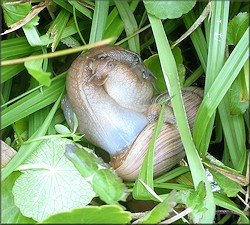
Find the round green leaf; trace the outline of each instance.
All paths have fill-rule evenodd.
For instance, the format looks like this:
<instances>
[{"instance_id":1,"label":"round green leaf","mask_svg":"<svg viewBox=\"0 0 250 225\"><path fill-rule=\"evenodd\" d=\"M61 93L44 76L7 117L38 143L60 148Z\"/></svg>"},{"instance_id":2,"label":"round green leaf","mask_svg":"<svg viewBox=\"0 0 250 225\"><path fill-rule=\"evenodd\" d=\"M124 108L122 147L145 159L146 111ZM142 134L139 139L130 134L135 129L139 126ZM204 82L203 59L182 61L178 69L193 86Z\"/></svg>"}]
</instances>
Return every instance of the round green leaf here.
<instances>
[{"instance_id":1,"label":"round green leaf","mask_svg":"<svg viewBox=\"0 0 250 225\"><path fill-rule=\"evenodd\" d=\"M149 13L160 19L173 19L181 17L184 14L188 13L194 6L196 2L195 0L190 0L188 1L144 1L144 4L148 13Z\"/></svg>"},{"instance_id":2,"label":"round green leaf","mask_svg":"<svg viewBox=\"0 0 250 225\"><path fill-rule=\"evenodd\" d=\"M4 224L35 224L35 222L37 222L30 218L23 216L19 209L15 204L14 202L14 198L12 192L12 188L16 180L20 175L22 173L18 172L14 172L4 180L1 185L1 195L1 204L2 208L1 215L1 223Z\"/></svg>"},{"instance_id":3,"label":"round green leaf","mask_svg":"<svg viewBox=\"0 0 250 225\"><path fill-rule=\"evenodd\" d=\"M95 194L91 186L80 174L73 165L64 155L66 144L72 144L73 142L67 139L57 138L51 138L53 139L44 140L33 153L24 163L21 168L29 170L22 171L23 173L16 181L13 188L13 192L15 203L19 207L21 212L27 217L31 217L39 222L54 214L85 206L91 201Z\"/></svg>"},{"instance_id":4,"label":"round green leaf","mask_svg":"<svg viewBox=\"0 0 250 225\"><path fill-rule=\"evenodd\" d=\"M107 205L97 207L95 206L89 206L79 209L72 210L71 212L61 213L55 215L48 218L47 220L43 221L43 224L55 224L53 223L62 224L115 224L126 224L131 221L131 216L130 212L124 211L119 206Z\"/></svg>"}]
</instances>

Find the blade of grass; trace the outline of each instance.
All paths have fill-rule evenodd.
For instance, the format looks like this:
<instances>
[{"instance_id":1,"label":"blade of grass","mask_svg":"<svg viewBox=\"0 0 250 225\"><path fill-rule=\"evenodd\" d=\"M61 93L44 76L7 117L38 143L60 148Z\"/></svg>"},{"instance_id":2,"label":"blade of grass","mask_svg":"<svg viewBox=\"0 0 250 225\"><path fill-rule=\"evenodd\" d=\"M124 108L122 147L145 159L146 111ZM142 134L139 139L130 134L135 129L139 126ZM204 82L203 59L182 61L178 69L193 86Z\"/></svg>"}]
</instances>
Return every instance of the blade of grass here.
<instances>
[{"instance_id":1,"label":"blade of grass","mask_svg":"<svg viewBox=\"0 0 250 225\"><path fill-rule=\"evenodd\" d=\"M8 102L8 100L10 96L12 84L12 79L10 79L4 83L1 87L1 103L2 103L1 107L5 107L3 105L7 100Z\"/></svg>"},{"instance_id":2,"label":"blade of grass","mask_svg":"<svg viewBox=\"0 0 250 225\"><path fill-rule=\"evenodd\" d=\"M207 43L204 35L202 31L201 27L198 27L190 36L191 39L195 49L196 54L197 54L202 66L204 71L206 70L207 56ZM183 15L182 17L185 24L187 28L190 28L195 21L196 21L196 16L192 9L189 13Z\"/></svg>"},{"instance_id":3,"label":"blade of grass","mask_svg":"<svg viewBox=\"0 0 250 225\"><path fill-rule=\"evenodd\" d=\"M24 65L23 64L19 64L17 65L5 66L1 68L1 83L3 83L8 80L10 79L25 69Z\"/></svg>"},{"instance_id":4,"label":"blade of grass","mask_svg":"<svg viewBox=\"0 0 250 225\"><path fill-rule=\"evenodd\" d=\"M210 12L210 4L209 2L203 11L198 18L186 32L172 44L171 48L174 48L176 46L181 42L187 37L202 24L205 19L206 19Z\"/></svg>"},{"instance_id":5,"label":"blade of grass","mask_svg":"<svg viewBox=\"0 0 250 225\"><path fill-rule=\"evenodd\" d=\"M159 177L154 180L155 183L162 183L173 179L185 173L190 171L189 167L183 166L182 167L178 167L167 172L163 175Z\"/></svg>"},{"instance_id":6,"label":"blade of grass","mask_svg":"<svg viewBox=\"0 0 250 225\"><path fill-rule=\"evenodd\" d=\"M99 46L104 45L110 43L111 40L112 42L112 38L109 38L95 43L83 46L78 47L71 49L62 50L46 54L32 56L21 58L10 60L6 60L1 62L1 66L3 66L15 64L22 63L27 61L38 60L36 59L52 58L60 56L63 56L74 53L89 49L90 48Z\"/></svg>"},{"instance_id":7,"label":"blade of grass","mask_svg":"<svg viewBox=\"0 0 250 225\"><path fill-rule=\"evenodd\" d=\"M153 190L154 190L153 179L153 166L154 152L154 148L157 137L158 137L161 130L163 124L163 120L164 104L162 106L161 112L152 137L149 148L145 157L138 177L136 181L135 180L135 185L133 189L133 197L136 199L143 200L141 199L150 200L148 199L156 200L154 196L150 193L148 191L145 187L144 183L148 186Z\"/></svg>"},{"instance_id":8,"label":"blade of grass","mask_svg":"<svg viewBox=\"0 0 250 225\"><path fill-rule=\"evenodd\" d=\"M118 13L118 11L116 7L111 11L107 19L107 24L104 36L104 38L114 37L114 39L112 42L112 44L114 44L121 34L124 29L123 21L121 19ZM139 2L137 1L131 1L130 6L129 6L131 11L134 12Z\"/></svg>"},{"instance_id":9,"label":"blade of grass","mask_svg":"<svg viewBox=\"0 0 250 225\"><path fill-rule=\"evenodd\" d=\"M35 112L40 109L45 107L56 101L61 93L63 88L64 88L66 76L66 73L63 73L63 74L53 79L51 86L47 87L44 87L42 92L38 90L37 90L16 102L8 107L2 111L2 129L27 116Z\"/></svg>"},{"instance_id":10,"label":"blade of grass","mask_svg":"<svg viewBox=\"0 0 250 225\"><path fill-rule=\"evenodd\" d=\"M1 105L1 109L2 108L20 99L33 92L36 90L41 88L42 87L44 86L42 85L40 85L36 87L35 88L28 91L20 95L19 95L16 97ZM4 84L5 86L5 83Z\"/></svg>"},{"instance_id":11,"label":"blade of grass","mask_svg":"<svg viewBox=\"0 0 250 225\"><path fill-rule=\"evenodd\" d=\"M6 179L27 157L35 150L40 143L42 141L36 141L34 142L29 143L31 144L22 145L16 155L12 159L2 170L2 175L1 179L2 181ZM64 90L63 90L52 108L50 112L46 118L43 124L32 136L29 140L32 139L37 138L46 134L46 132L51 123L51 121L53 118L60 104L62 95L63 95Z\"/></svg>"},{"instance_id":12,"label":"blade of grass","mask_svg":"<svg viewBox=\"0 0 250 225\"><path fill-rule=\"evenodd\" d=\"M52 47L51 45L52 52L54 52L58 45L62 37L63 32L65 28L71 14L68 11L64 9L62 9L48 30L46 34L49 35L50 39L52 42Z\"/></svg>"},{"instance_id":13,"label":"blade of grass","mask_svg":"<svg viewBox=\"0 0 250 225\"><path fill-rule=\"evenodd\" d=\"M194 144L192 138L186 115L180 88L180 84L178 78L178 73L175 61L163 27L161 21L155 17L148 14L151 25L155 39L163 72L167 87L170 95L173 108L176 119L177 126L180 133L181 139L185 149L195 187L196 188L201 181L205 183L206 191L206 196L204 200L204 204L207 209L202 218L201 223L212 223L214 219L215 211L215 205L214 200L209 182L208 182L204 168L202 165Z\"/></svg>"},{"instance_id":14,"label":"blade of grass","mask_svg":"<svg viewBox=\"0 0 250 225\"><path fill-rule=\"evenodd\" d=\"M23 26L22 28L28 41L31 46L41 46L42 42L41 42L39 33L36 27L35 26L29 27Z\"/></svg>"},{"instance_id":15,"label":"blade of grass","mask_svg":"<svg viewBox=\"0 0 250 225\"><path fill-rule=\"evenodd\" d=\"M212 3L212 15L211 22L209 43L207 64L206 75L206 80L205 84L204 95L206 95L211 86L222 67L224 63L225 59L226 40L228 21L229 9L230 1L217 1ZM213 128L214 124L215 114L215 110L214 113L210 118L210 120L206 127L200 128L204 130L198 131L204 135L200 141L196 141L196 136L194 130L194 141L198 151L199 151L201 157L204 159L210 142Z\"/></svg>"},{"instance_id":16,"label":"blade of grass","mask_svg":"<svg viewBox=\"0 0 250 225\"><path fill-rule=\"evenodd\" d=\"M76 29L79 36L83 44L86 45L86 42L83 37L80 31L79 25L77 19L76 14L75 1L72 6L73 6L73 16Z\"/></svg>"},{"instance_id":17,"label":"blade of grass","mask_svg":"<svg viewBox=\"0 0 250 225\"><path fill-rule=\"evenodd\" d=\"M217 77L205 96L196 117L196 120L194 126L194 139L196 146L200 146L201 141L204 134L209 123L210 119L213 115L216 109L227 92L235 79L248 58L249 57L248 48L248 39L249 27L233 51L220 71Z\"/></svg>"},{"instance_id":18,"label":"blade of grass","mask_svg":"<svg viewBox=\"0 0 250 225\"><path fill-rule=\"evenodd\" d=\"M245 126L244 122L243 115L232 116L230 112L230 105L229 100L228 93L227 93L222 100L219 105L218 108L223 129L224 136L227 143L227 146L231 161L232 161L233 167L234 168L242 173L244 169L246 164L246 139Z\"/></svg>"},{"instance_id":19,"label":"blade of grass","mask_svg":"<svg viewBox=\"0 0 250 225\"><path fill-rule=\"evenodd\" d=\"M146 25L145 27L143 27L131 35L126 37L123 39L115 43L115 45L120 45L125 42L132 38L133 37L139 34L150 27L150 24Z\"/></svg>"},{"instance_id":20,"label":"blade of grass","mask_svg":"<svg viewBox=\"0 0 250 225\"><path fill-rule=\"evenodd\" d=\"M61 38L62 39L68 37L77 33L78 32L78 28L77 30L75 23L73 23L72 24L71 19L63 31ZM82 21L78 23L79 29L81 31L86 30L88 27L90 23L89 21ZM49 39L48 35L44 34L46 35L41 36L42 45L45 46L46 46L53 42Z\"/></svg>"},{"instance_id":21,"label":"blade of grass","mask_svg":"<svg viewBox=\"0 0 250 225\"><path fill-rule=\"evenodd\" d=\"M135 18L129 6L128 2L124 1L115 1L115 3L120 15L123 22L127 37L128 36L129 36L136 32L139 28ZM137 35L128 40L129 49L139 54L140 53L139 36L140 35Z\"/></svg>"},{"instance_id":22,"label":"blade of grass","mask_svg":"<svg viewBox=\"0 0 250 225\"><path fill-rule=\"evenodd\" d=\"M25 37L17 37L19 38L14 38L2 41L1 44L2 50L1 48L2 54L1 55L2 59L12 58L16 58L26 56L37 51L39 51L42 49L39 47L34 47L30 46ZM77 31L77 30L74 23L71 24L66 26L63 32L62 37L63 38L70 36L78 32ZM46 46L51 43L51 41L48 36L48 35L44 34L40 38L42 42L42 46ZM79 22L79 29L82 30L87 29L89 22ZM15 46L15 48L12 47Z\"/></svg>"},{"instance_id":23,"label":"blade of grass","mask_svg":"<svg viewBox=\"0 0 250 225\"><path fill-rule=\"evenodd\" d=\"M171 183L155 183L154 186L156 188L168 189L175 190L189 190L187 189L192 190L193 188L193 186L181 184Z\"/></svg>"},{"instance_id":24,"label":"blade of grass","mask_svg":"<svg viewBox=\"0 0 250 225\"><path fill-rule=\"evenodd\" d=\"M69 3L68 1L54 0L53 1L53 2L65 9L70 12L73 13L73 11L72 7ZM79 18L84 19L85 19L85 16L89 18L90 19L92 19L92 14L90 10L87 10L86 8L86 12L82 13L80 13L84 10L85 10L85 9L82 10L81 11L80 7L84 7L80 5L81 6L77 9L80 10L76 12L76 14Z\"/></svg>"},{"instance_id":25,"label":"blade of grass","mask_svg":"<svg viewBox=\"0 0 250 225\"><path fill-rule=\"evenodd\" d=\"M183 85L183 87L188 87L194 83L203 73L204 71L202 67L203 66L199 66L193 73L193 74L190 75L185 81Z\"/></svg>"},{"instance_id":26,"label":"blade of grass","mask_svg":"<svg viewBox=\"0 0 250 225\"><path fill-rule=\"evenodd\" d=\"M91 10L90 10L78 2L74 0L68 0L68 2L72 5L73 3L75 7L80 13L81 14L82 14L89 18L90 19L92 19L92 14ZM62 2L61 0L60 2ZM70 12L72 12L71 10ZM57 2L58 4L58 1Z\"/></svg>"},{"instance_id":27,"label":"blade of grass","mask_svg":"<svg viewBox=\"0 0 250 225\"><path fill-rule=\"evenodd\" d=\"M97 41L99 41L103 39L103 35L106 27L106 23L108 15L109 5L109 1L95 1L95 8L93 16L91 29L89 43L93 43Z\"/></svg>"},{"instance_id":28,"label":"blade of grass","mask_svg":"<svg viewBox=\"0 0 250 225\"><path fill-rule=\"evenodd\" d=\"M166 20L164 24L164 29L166 32L166 34L169 34L174 31L179 27L182 25L182 21L179 17L178 19L172 20ZM143 43L141 43L141 47L140 45L141 51L145 49L146 48L147 48L152 44L154 43L154 38L152 35L150 38Z\"/></svg>"},{"instance_id":29,"label":"blade of grass","mask_svg":"<svg viewBox=\"0 0 250 225\"><path fill-rule=\"evenodd\" d=\"M18 37L20 38L16 38L5 40L4 39L1 43L1 54L2 60L4 59L11 58L15 57L16 58L24 56L32 53L41 49L40 47L34 47L30 46L26 38L24 37ZM15 48L12 47L15 46Z\"/></svg>"}]
</instances>

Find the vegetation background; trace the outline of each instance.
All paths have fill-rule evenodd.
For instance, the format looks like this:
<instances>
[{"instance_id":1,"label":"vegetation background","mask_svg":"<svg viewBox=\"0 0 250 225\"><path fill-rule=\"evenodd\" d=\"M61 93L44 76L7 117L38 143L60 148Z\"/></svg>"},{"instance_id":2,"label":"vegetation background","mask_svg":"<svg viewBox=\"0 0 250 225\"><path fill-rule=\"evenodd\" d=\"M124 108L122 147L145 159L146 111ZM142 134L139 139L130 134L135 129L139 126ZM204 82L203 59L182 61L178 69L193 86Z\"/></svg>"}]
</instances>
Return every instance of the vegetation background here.
<instances>
[{"instance_id":1,"label":"vegetation background","mask_svg":"<svg viewBox=\"0 0 250 225\"><path fill-rule=\"evenodd\" d=\"M2 170L2 223L116 223L157 223L161 221L178 224L189 223L249 223L249 153L249 8L249 2L245 1L95 1L89 0L11 1L1 1L1 8L3 25L2 34L1 100L2 114L1 139L8 144L6 152L16 155ZM157 85L161 91L168 90L174 97L172 103L182 141L185 148L187 165L177 167L154 180L149 168L143 168L137 182L122 182L112 175L102 183L78 185L83 189L74 189L77 185L67 187L54 173L52 180L44 180L42 175L52 176L53 167L41 155L45 150L44 141L55 140L58 146L62 145L71 140L78 141L84 146L96 150L96 154L104 158L107 156L86 142L79 133L68 129L60 106L60 102L65 90L65 80L69 66L79 54L95 44L106 44L119 45L138 53L157 77ZM199 110L192 135L187 125L179 89L192 85L204 88L204 99ZM70 208L58 210L59 202L49 207L54 202L52 193L60 193L59 198L65 200ZM80 198L76 193L87 193L84 199L87 203L79 207L72 199ZM106 188L111 188L114 197L111 202L104 197ZM67 180L70 176L61 171L59 175L72 184L75 180ZM57 148L51 156L57 158L62 153ZM95 165L101 163L95 158L87 162ZM125 193L132 193L120 204ZM96 186L101 186L104 190L97 193ZM102 179L105 175L99 175L93 170L94 175ZM147 160L152 163L152 156L148 155ZM208 178L213 174L213 184ZM45 160L41 163L37 158ZM109 173L107 167L105 176Z\"/></svg>"}]
</instances>

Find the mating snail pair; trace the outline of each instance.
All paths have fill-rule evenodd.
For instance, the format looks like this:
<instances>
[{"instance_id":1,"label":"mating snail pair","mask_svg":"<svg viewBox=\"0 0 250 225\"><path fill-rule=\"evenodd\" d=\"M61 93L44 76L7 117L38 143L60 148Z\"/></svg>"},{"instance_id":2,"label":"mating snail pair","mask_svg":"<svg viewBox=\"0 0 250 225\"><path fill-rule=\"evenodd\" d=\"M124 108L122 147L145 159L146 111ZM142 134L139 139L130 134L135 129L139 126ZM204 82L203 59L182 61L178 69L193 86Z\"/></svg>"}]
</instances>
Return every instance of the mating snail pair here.
<instances>
[{"instance_id":1,"label":"mating snail pair","mask_svg":"<svg viewBox=\"0 0 250 225\"><path fill-rule=\"evenodd\" d=\"M143 161L148 149L156 125L160 110L160 105L156 103L152 103L154 81L155 77L151 72L143 63L140 57L135 53L124 49L118 46L107 46L92 48L86 53L78 57L72 64L68 72L67 81L67 96L63 101L63 110L68 123L72 126L73 111L76 115L79 123L78 131L84 134L88 141L110 153L111 157L110 165L115 169L119 176L125 180L135 180L139 173ZM169 102L164 113L164 123L160 133L155 144L154 157L154 175L157 176L174 166L183 158L185 154L178 130L176 126ZM190 87L182 90L183 98L190 127L192 128L197 111L202 99L203 92L200 88L194 87Z\"/></svg>"}]
</instances>

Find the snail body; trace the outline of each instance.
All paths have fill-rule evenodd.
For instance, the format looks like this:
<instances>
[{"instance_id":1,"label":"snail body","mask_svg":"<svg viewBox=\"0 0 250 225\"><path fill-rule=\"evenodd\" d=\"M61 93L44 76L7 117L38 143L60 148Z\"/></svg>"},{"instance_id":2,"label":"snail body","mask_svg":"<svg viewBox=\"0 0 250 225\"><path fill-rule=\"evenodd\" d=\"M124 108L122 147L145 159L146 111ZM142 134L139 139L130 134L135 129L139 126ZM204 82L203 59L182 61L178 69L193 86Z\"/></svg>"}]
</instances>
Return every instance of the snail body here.
<instances>
[{"instance_id":1,"label":"snail body","mask_svg":"<svg viewBox=\"0 0 250 225\"><path fill-rule=\"evenodd\" d=\"M76 115L79 123L78 131L84 134L87 140L110 153L111 157L111 164L122 178L126 180L135 180L138 175L141 165L148 148L155 127L159 112L159 104L152 104L154 76L150 70L146 68L141 59L137 54L117 46L104 46L91 49L83 55L80 55L72 64L68 72L66 87L67 91L67 95L63 101L63 111L68 122L72 127L72 117L73 111ZM155 144L154 172L157 175L177 164L184 156L184 150L173 117L170 111L166 109L166 121ZM186 89L183 95L187 113L192 125L201 100L202 91L195 88L197 93L193 90ZM168 109L171 108L169 103Z\"/></svg>"}]
</instances>

